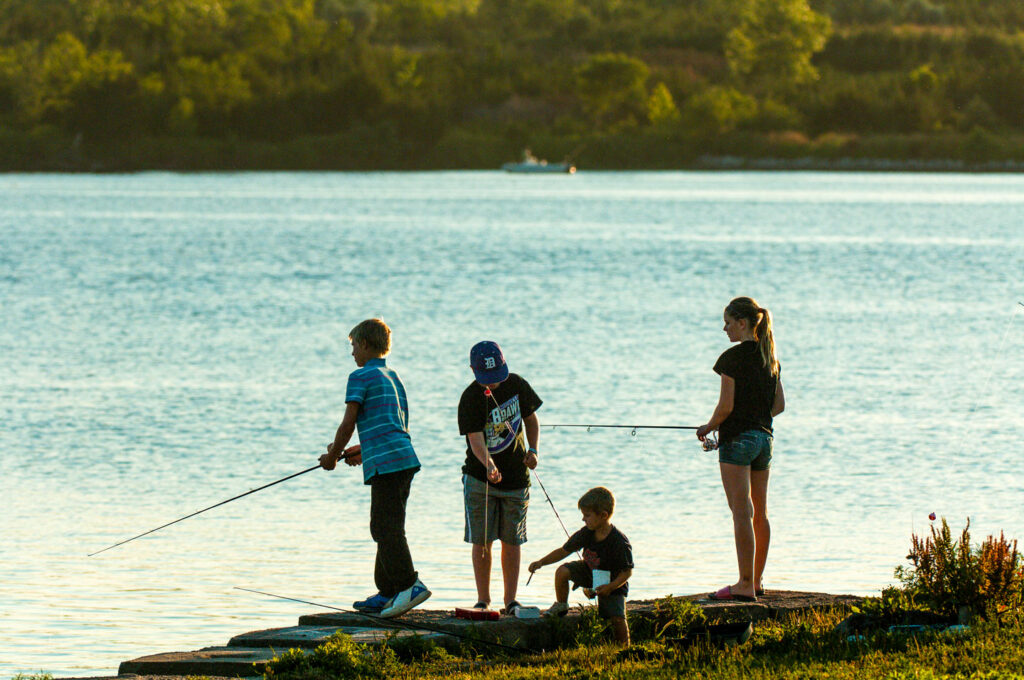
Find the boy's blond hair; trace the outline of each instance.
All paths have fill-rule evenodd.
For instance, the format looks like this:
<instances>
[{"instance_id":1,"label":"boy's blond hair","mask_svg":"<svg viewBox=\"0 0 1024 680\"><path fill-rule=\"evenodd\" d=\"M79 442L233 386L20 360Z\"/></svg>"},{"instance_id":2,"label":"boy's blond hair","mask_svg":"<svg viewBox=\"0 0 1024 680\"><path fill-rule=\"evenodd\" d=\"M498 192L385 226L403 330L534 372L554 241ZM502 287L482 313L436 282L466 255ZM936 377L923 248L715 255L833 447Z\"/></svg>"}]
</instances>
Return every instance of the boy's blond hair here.
<instances>
[{"instance_id":1,"label":"boy's blond hair","mask_svg":"<svg viewBox=\"0 0 1024 680\"><path fill-rule=\"evenodd\" d=\"M349 340L354 343L360 343L380 357L385 357L391 350L391 330L383 320L378 318L373 318L362 321L349 332Z\"/></svg>"},{"instance_id":2,"label":"boy's blond hair","mask_svg":"<svg viewBox=\"0 0 1024 680\"><path fill-rule=\"evenodd\" d=\"M594 512L607 512L610 518L614 511L615 501L613 493L605 487L595 487L586 492L578 501L578 508L581 510L588 510Z\"/></svg>"}]
</instances>

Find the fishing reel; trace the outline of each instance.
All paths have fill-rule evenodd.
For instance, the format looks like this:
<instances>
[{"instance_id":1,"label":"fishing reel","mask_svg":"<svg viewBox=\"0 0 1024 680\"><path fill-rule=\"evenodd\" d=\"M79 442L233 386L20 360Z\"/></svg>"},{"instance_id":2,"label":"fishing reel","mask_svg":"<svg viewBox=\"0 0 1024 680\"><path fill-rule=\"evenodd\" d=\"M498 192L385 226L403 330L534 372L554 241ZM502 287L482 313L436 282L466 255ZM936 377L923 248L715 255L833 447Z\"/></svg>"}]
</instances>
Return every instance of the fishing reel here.
<instances>
[{"instance_id":1,"label":"fishing reel","mask_svg":"<svg viewBox=\"0 0 1024 680\"><path fill-rule=\"evenodd\" d=\"M716 436L712 434L710 434L701 441L702 447L705 452L716 450L719 448L719 443Z\"/></svg>"}]
</instances>

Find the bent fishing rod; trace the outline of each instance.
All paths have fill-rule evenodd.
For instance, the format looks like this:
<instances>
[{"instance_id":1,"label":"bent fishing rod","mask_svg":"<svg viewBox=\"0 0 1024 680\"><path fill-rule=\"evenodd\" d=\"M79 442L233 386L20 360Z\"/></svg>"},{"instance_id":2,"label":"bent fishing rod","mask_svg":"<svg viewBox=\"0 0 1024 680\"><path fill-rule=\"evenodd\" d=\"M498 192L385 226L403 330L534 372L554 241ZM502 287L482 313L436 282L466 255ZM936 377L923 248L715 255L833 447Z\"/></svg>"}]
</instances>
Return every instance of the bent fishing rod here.
<instances>
[{"instance_id":1,"label":"bent fishing rod","mask_svg":"<svg viewBox=\"0 0 1024 680\"><path fill-rule=\"evenodd\" d=\"M545 423L541 426L555 428L561 427L566 428L585 428L589 431L593 428L602 428L631 429L634 436L637 429L658 429L681 430L698 430L699 426L654 425L603 424L554 423L553 423Z\"/></svg>"},{"instance_id":2,"label":"bent fishing rod","mask_svg":"<svg viewBox=\"0 0 1024 680\"><path fill-rule=\"evenodd\" d=\"M235 586L234 589L323 608L347 614L353 614L372 620L385 627L400 628L411 630L418 630L447 635L463 640L471 644L479 643L503 649L512 652L538 654L537 650L526 647L515 647L497 642L465 635L441 628L422 623L415 623L398 619L389 619L365 612L345 609L306 600L279 595L267 592Z\"/></svg>"},{"instance_id":3,"label":"bent fishing rod","mask_svg":"<svg viewBox=\"0 0 1024 680\"><path fill-rule=\"evenodd\" d=\"M241 494L215 504L208 507L172 521L150 530L114 544L88 555L90 557L135 540L215 508L226 504L275 485L305 474L322 467L322 465L318 464L317 465ZM339 460L345 460L359 454L354 452L353 454L340 456Z\"/></svg>"}]
</instances>

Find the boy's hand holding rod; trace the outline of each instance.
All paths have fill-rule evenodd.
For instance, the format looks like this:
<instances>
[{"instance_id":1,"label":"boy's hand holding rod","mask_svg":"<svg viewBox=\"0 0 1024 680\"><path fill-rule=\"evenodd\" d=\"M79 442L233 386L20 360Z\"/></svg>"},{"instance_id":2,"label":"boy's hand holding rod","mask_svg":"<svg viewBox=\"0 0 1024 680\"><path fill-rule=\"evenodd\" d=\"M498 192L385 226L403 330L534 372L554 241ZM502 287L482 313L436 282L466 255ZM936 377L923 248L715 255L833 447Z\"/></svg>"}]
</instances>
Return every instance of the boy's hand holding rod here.
<instances>
[{"instance_id":1,"label":"boy's hand holding rod","mask_svg":"<svg viewBox=\"0 0 1024 680\"><path fill-rule=\"evenodd\" d=\"M335 445L332 443L327 446L328 453L320 456L319 461L322 468L329 471L334 469L338 460L344 460L350 466L356 466L362 464L361 451L361 445L357 444L351 447L344 449L340 455L335 453Z\"/></svg>"}]
</instances>

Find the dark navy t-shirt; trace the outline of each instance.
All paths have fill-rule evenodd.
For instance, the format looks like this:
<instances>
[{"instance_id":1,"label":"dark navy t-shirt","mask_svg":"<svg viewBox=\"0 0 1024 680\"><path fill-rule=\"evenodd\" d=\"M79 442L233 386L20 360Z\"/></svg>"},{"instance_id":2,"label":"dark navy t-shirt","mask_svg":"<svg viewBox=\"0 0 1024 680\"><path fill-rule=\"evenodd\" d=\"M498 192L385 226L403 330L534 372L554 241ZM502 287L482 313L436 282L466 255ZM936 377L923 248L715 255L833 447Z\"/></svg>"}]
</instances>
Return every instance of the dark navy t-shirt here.
<instances>
[{"instance_id":1,"label":"dark navy t-shirt","mask_svg":"<svg viewBox=\"0 0 1024 680\"><path fill-rule=\"evenodd\" d=\"M633 561L631 545L627 537L613 525L610 532L602 541L596 541L596 532L584 527L573 534L563 546L564 550L571 553L582 549L583 559L591 569L602 569L610 572L612 581L625 569L632 569L634 565ZM626 596L628 592L628 581L611 594Z\"/></svg>"},{"instance_id":2,"label":"dark navy t-shirt","mask_svg":"<svg viewBox=\"0 0 1024 680\"><path fill-rule=\"evenodd\" d=\"M768 368L764 364L756 342L752 341L744 341L724 352L719 358L714 367L716 374L729 376L735 381L733 410L719 428L719 443L727 442L744 431L757 430L772 434L772 421L771 410L781 373L781 367L778 375L773 376Z\"/></svg>"},{"instance_id":3,"label":"dark navy t-shirt","mask_svg":"<svg viewBox=\"0 0 1024 680\"><path fill-rule=\"evenodd\" d=\"M527 450L523 420L540 408L542 402L527 381L515 373L510 373L506 380L495 387L490 397L485 394L485 387L476 382L471 383L463 392L458 409L459 434L467 435L473 432L482 432L488 450L503 479L492 487L506 490L521 489L530 486L529 471L524 462ZM486 481L486 470L472 451L466 436L467 454L463 472L481 481Z\"/></svg>"}]
</instances>

